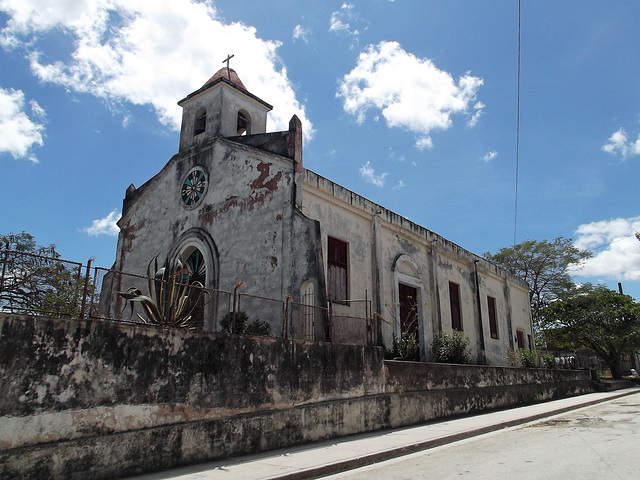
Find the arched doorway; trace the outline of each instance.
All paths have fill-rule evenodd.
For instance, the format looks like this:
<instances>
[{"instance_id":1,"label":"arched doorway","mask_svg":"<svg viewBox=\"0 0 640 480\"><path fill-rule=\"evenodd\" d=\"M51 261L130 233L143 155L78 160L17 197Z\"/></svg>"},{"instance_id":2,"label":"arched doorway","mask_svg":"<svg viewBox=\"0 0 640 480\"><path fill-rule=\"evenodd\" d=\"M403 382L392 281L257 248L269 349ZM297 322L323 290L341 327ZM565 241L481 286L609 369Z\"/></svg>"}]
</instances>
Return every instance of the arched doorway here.
<instances>
[{"instance_id":1,"label":"arched doorway","mask_svg":"<svg viewBox=\"0 0 640 480\"><path fill-rule=\"evenodd\" d=\"M410 256L402 254L397 257L393 267L396 301L396 329L395 334L400 337L404 335L414 335L420 346L419 358L424 357L425 345L425 341L423 337L424 328L423 321L423 283L421 274L417 264Z\"/></svg>"},{"instance_id":2,"label":"arched doorway","mask_svg":"<svg viewBox=\"0 0 640 480\"><path fill-rule=\"evenodd\" d=\"M182 263L187 281L191 284L200 283L204 288L207 294L199 295L195 294L193 297L197 303L193 311L194 318L201 322L205 330L216 330L218 321L218 314L217 309L219 304L215 291L218 287L218 255L216 246L212 239L206 231L198 228L194 228L187 231L178 238L170 252L171 258L178 258Z\"/></svg>"}]
</instances>

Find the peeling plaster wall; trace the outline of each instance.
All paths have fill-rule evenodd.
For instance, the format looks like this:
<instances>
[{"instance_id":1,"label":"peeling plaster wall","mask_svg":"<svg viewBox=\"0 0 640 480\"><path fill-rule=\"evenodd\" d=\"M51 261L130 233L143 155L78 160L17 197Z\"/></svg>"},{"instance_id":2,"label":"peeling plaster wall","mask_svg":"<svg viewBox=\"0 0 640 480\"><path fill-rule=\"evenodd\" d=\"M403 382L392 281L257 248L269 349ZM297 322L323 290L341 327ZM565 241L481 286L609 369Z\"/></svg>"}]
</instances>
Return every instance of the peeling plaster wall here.
<instances>
[{"instance_id":1,"label":"peeling plaster wall","mask_svg":"<svg viewBox=\"0 0 640 480\"><path fill-rule=\"evenodd\" d=\"M307 271L308 251L315 251L315 244L298 244L292 251L291 240L293 233L301 228L299 216L294 216L295 163L289 159L227 140L219 138L206 145L174 156L160 172L140 188L128 191L123 216L119 222L121 229L118 244L115 270L146 276L148 262L159 254L162 261L168 253L177 254L176 247L194 232L201 232L209 237L213 244L210 255L213 260L207 264L206 288L231 291L237 282L246 282L241 292L282 300L288 294L294 294L299 285L291 283L297 279L292 273L293 258L297 258L297 268ZM197 165L208 173L208 186L205 196L194 209L186 208L181 200L180 193L183 180L189 171ZM281 332L280 314L274 316L272 331ZM122 310L122 300L115 297L112 312ZM132 284L115 286L117 291L126 291ZM146 292L145 280L140 280L137 286ZM260 320L270 321L268 311ZM126 279L131 283L136 284L136 280Z\"/></svg>"},{"instance_id":2,"label":"peeling plaster wall","mask_svg":"<svg viewBox=\"0 0 640 480\"><path fill-rule=\"evenodd\" d=\"M100 321L82 321L0 315L0 444L0 478L104 479L120 477L294 445L337 436L415 424L444 417L525 404L591 392L590 374L585 371L538 370L383 361L383 352L380 348L162 329Z\"/></svg>"}]
</instances>

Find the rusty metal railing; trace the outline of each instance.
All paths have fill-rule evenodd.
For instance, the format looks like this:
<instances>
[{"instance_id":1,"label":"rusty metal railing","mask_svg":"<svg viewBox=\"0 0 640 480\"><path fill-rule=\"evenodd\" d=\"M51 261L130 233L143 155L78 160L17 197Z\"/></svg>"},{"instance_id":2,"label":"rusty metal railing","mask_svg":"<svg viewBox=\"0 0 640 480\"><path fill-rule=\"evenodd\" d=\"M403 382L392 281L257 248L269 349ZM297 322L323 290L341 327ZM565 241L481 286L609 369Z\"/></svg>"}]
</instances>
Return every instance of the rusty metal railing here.
<instances>
[{"instance_id":1,"label":"rusty metal railing","mask_svg":"<svg viewBox=\"0 0 640 480\"><path fill-rule=\"evenodd\" d=\"M34 254L0 249L0 312L84 319L89 318L137 324L145 323L144 312L139 305L127 306L125 299L117 292L125 292L130 288L137 288L145 294L148 289L148 277L95 266L91 258L87 264ZM315 306L313 296L301 298L302 302L294 302L290 294L283 300L241 292L239 288L245 284L239 281L232 292L195 287L205 293L200 313L203 318L203 328L210 331L220 331L224 329L225 317L232 319L232 326L227 331L236 332L235 322L239 313L246 315L246 322L261 322L271 325L271 335L289 338L340 343L375 345L377 336L370 300L347 300L338 304L329 303L327 307Z\"/></svg>"}]
</instances>

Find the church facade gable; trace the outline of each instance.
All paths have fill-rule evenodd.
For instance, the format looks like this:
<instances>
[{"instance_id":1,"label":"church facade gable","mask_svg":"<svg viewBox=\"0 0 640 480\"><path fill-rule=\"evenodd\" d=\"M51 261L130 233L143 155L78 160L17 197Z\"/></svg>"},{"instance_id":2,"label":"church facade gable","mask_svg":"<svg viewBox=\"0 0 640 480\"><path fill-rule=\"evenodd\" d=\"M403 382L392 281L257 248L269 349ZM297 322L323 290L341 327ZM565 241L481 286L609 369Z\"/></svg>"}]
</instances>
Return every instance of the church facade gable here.
<instances>
[{"instance_id":1,"label":"church facade gable","mask_svg":"<svg viewBox=\"0 0 640 480\"><path fill-rule=\"evenodd\" d=\"M283 293L299 287L290 283L300 275L291 273L296 259L296 271L307 272L308 248L314 249L313 238L303 243L292 241L299 235L307 238L307 220L298 214L294 216L295 163L289 159L222 139L217 139L205 148L193 150L175 156L163 170L144 186L144 192L136 197L120 220L121 231L118 244L117 270L141 274L156 255L180 258L184 265L193 251L198 251L202 260L203 284L208 289L231 291L238 282L245 282L243 292L280 299ZM280 314L273 325L274 331L282 328ZM216 325L206 325L213 330Z\"/></svg>"}]
</instances>

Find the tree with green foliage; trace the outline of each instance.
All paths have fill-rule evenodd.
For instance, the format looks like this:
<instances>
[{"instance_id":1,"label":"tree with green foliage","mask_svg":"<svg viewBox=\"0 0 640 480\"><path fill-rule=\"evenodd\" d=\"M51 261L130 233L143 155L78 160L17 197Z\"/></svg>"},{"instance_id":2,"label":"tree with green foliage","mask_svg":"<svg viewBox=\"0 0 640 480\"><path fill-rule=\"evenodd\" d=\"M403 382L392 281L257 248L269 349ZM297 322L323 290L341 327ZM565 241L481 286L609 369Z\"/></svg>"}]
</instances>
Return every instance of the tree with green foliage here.
<instances>
[{"instance_id":1,"label":"tree with green foliage","mask_svg":"<svg viewBox=\"0 0 640 480\"><path fill-rule=\"evenodd\" d=\"M589 251L579 249L572 244L572 240L559 237L552 241L542 240L543 241L529 240L513 246L503 248L494 254L488 252L483 255L485 259L503 268L509 272L527 281L530 287L530 296L532 317L536 331L540 328L540 313L552 300L575 289L575 285L569 273L570 269L578 266L592 255Z\"/></svg>"},{"instance_id":2,"label":"tree with green foliage","mask_svg":"<svg viewBox=\"0 0 640 480\"><path fill-rule=\"evenodd\" d=\"M81 265L61 261L55 245L39 246L32 235L24 231L19 234L0 235L2 282L0 286L0 309L21 314L52 314L73 317L79 316L81 307L83 283L80 276Z\"/></svg>"},{"instance_id":3,"label":"tree with green foliage","mask_svg":"<svg viewBox=\"0 0 640 480\"><path fill-rule=\"evenodd\" d=\"M546 307L541 313L544 339L561 347L581 345L594 351L609 366L613 378L622 378L622 359L624 355L634 353L640 346L640 305L632 297L601 287L584 287L580 293L566 295Z\"/></svg>"}]
</instances>

